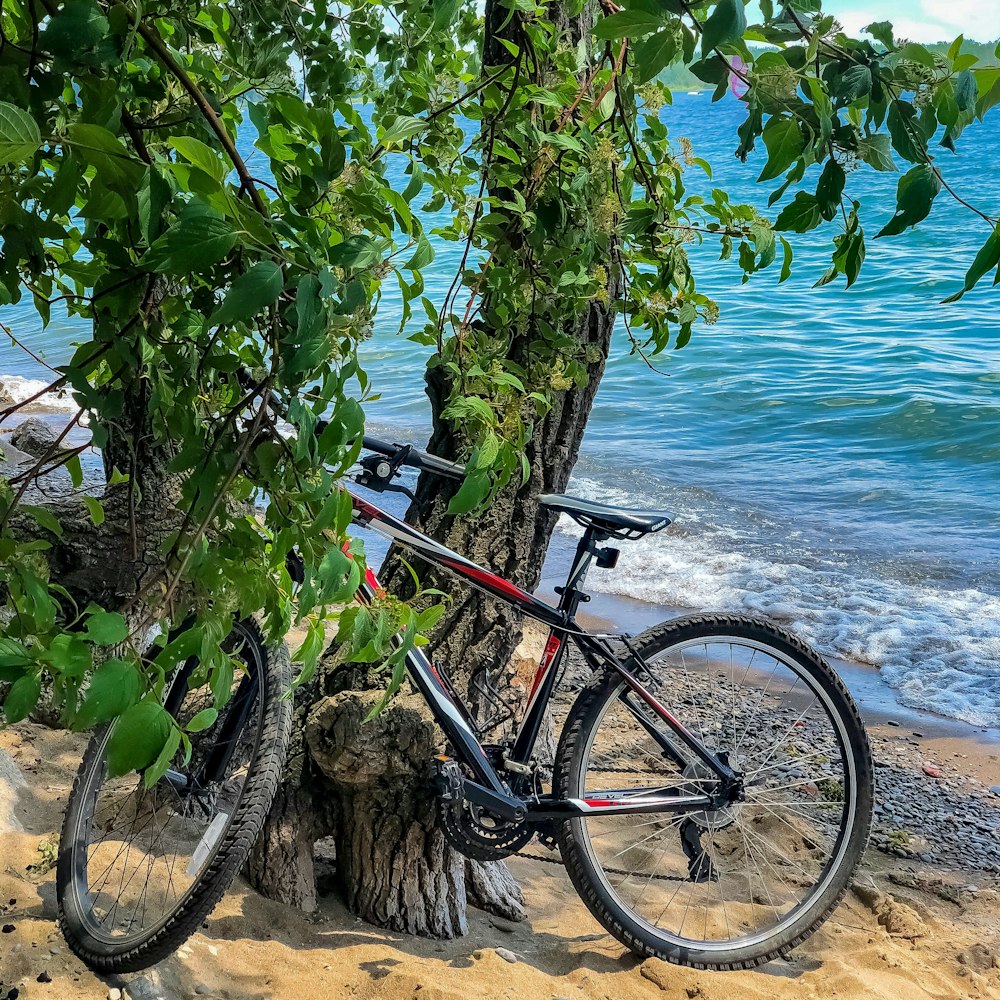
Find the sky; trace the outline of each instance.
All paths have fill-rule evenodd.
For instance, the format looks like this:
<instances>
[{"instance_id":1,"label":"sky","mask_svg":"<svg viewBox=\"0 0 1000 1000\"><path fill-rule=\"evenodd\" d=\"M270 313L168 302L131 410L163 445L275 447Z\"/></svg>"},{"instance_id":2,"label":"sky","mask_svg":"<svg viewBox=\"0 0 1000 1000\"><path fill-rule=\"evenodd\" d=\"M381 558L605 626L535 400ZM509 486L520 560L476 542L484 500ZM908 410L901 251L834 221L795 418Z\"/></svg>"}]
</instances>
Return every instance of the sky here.
<instances>
[{"instance_id":1,"label":"sky","mask_svg":"<svg viewBox=\"0 0 1000 1000\"><path fill-rule=\"evenodd\" d=\"M823 6L826 13L835 15L850 33L855 33L873 21L888 20L893 23L896 35L923 42L951 40L959 34L980 41L992 41L1000 38L1000 0L825 0Z\"/></svg>"}]
</instances>

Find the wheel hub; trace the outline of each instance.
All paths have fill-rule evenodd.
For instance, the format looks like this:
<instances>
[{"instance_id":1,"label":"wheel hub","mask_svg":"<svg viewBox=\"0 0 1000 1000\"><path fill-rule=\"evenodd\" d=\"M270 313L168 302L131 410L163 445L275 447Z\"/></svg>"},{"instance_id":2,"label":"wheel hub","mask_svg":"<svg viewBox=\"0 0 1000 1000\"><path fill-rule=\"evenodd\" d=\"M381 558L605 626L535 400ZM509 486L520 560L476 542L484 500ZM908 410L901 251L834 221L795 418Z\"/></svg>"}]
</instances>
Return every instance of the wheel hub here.
<instances>
[{"instance_id":1,"label":"wheel hub","mask_svg":"<svg viewBox=\"0 0 1000 1000\"><path fill-rule=\"evenodd\" d=\"M689 819L703 829L723 829L731 825L735 820L737 806L742 796L742 782L738 782L734 789L729 791L730 799L719 807L688 814ZM685 778L692 779L686 790L690 794L701 794L718 799L720 792L717 776L708 766L700 761L693 761L687 765L682 773Z\"/></svg>"}]
</instances>

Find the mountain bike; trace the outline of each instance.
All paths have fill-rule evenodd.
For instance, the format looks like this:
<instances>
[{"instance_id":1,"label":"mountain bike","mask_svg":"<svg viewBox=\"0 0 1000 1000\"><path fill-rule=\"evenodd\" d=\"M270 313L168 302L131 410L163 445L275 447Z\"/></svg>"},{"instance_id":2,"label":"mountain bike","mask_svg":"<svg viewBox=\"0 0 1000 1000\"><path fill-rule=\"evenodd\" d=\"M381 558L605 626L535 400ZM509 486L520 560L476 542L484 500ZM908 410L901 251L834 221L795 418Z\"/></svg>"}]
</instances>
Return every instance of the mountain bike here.
<instances>
[{"instance_id":1,"label":"mountain bike","mask_svg":"<svg viewBox=\"0 0 1000 1000\"><path fill-rule=\"evenodd\" d=\"M701 968L749 968L786 954L818 928L841 899L867 845L873 802L873 772L869 744L856 704L835 671L800 639L767 620L742 615L699 614L664 622L636 636L588 630L576 620L590 566L614 569L623 542L661 531L672 522L665 511L626 509L565 495L538 496L544 509L571 517L582 529L565 585L550 604L476 564L350 490L355 520L549 628L518 731L502 743L488 743L445 670L415 648L406 655L410 683L426 700L444 736L443 752L428 763L444 835L462 853L482 861L510 857L535 837L558 853L582 901L607 931L634 953ZM196 737L190 762L179 757L153 789L143 789L141 775L107 779L104 756L110 729L94 734L69 801L58 866L61 927L74 952L90 966L105 971L136 970L173 952L210 912L237 874L258 834L276 787L289 732L288 663L264 645L252 623L239 623L235 638L246 668L217 723ZM405 467L460 480L464 467L416 449L367 437L357 483L376 493L403 488L393 482ZM552 771L535 758L535 747L554 694L569 656L579 657L593 674L564 714ZM201 708L202 690L189 688L198 658L183 663L168 689L167 707L182 722ZM357 596L362 603L376 600L380 584L370 568Z\"/></svg>"}]
</instances>

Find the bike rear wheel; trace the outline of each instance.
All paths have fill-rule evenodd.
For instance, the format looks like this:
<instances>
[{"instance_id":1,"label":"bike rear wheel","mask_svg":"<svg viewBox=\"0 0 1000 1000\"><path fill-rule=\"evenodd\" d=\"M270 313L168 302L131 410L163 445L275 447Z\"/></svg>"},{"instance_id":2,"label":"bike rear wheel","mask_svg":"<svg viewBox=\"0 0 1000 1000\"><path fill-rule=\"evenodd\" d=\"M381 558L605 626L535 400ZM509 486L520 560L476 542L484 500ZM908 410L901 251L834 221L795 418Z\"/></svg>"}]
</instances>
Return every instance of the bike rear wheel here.
<instances>
[{"instance_id":1,"label":"bike rear wheel","mask_svg":"<svg viewBox=\"0 0 1000 1000\"><path fill-rule=\"evenodd\" d=\"M785 954L817 929L840 900L862 855L870 827L873 792L871 752L856 705L837 674L803 642L767 621L741 616L703 615L667 622L643 634L633 643L639 657L629 665L650 693L708 748L743 777L743 795L709 810L604 816L598 813L564 822L559 843L568 872L583 900L606 929L636 953L701 968L750 968ZM569 713L557 755L553 782L558 796L584 800L613 790L617 799L643 795L712 795L722 787L718 778L681 743L662 719L615 672L585 688Z\"/></svg>"},{"instance_id":2,"label":"bike rear wheel","mask_svg":"<svg viewBox=\"0 0 1000 1000\"><path fill-rule=\"evenodd\" d=\"M143 788L143 776L135 772L114 778L107 775L106 754L114 723L95 731L86 751L67 804L57 868L60 928L74 953L91 968L104 972L136 971L156 963L178 948L209 914L235 879L260 831L277 786L290 735L292 704L283 695L291 683L291 668L286 646L267 647L255 622L247 620L235 624L226 646L242 669L234 672L230 698L211 726L191 736L192 752L188 762L179 748L166 775L150 789ZM207 687L188 684L199 662L193 657L177 669L165 696L165 706L182 727L214 700Z\"/></svg>"}]
</instances>

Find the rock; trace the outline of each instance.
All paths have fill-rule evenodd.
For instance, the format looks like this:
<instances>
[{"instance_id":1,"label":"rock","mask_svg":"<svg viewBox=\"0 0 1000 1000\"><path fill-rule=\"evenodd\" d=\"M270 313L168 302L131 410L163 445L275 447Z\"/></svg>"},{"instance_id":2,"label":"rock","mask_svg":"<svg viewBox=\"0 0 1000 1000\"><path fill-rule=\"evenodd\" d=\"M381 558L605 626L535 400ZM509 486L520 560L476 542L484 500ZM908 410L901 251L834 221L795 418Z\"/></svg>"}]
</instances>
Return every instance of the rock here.
<instances>
[{"instance_id":1,"label":"rock","mask_svg":"<svg viewBox=\"0 0 1000 1000\"><path fill-rule=\"evenodd\" d=\"M17 426L11 438L11 444L37 459L45 455L56 445L57 435L50 425L40 418L32 417Z\"/></svg>"},{"instance_id":2,"label":"rock","mask_svg":"<svg viewBox=\"0 0 1000 1000\"><path fill-rule=\"evenodd\" d=\"M122 1000L122 990L113 986L112 988L109 988L107 995L107 1000Z\"/></svg>"},{"instance_id":3,"label":"rock","mask_svg":"<svg viewBox=\"0 0 1000 1000\"><path fill-rule=\"evenodd\" d=\"M210 994L212 991L208 984L200 983L195 986L194 991L196 995L202 996Z\"/></svg>"},{"instance_id":4,"label":"rock","mask_svg":"<svg viewBox=\"0 0 1000 1000\"><path fill-rule=\"evenodd\" d=\"M17 818L15 812L15 807L18 797L19 789L26 787L27 783L19 768L11 756L0 748L0 834L23 832L23 827Z\"/></svg>"},{"instance_id":5,"label":"rock","mask_svg":"<svg viewBox=\"0 0 1000 1000\"><path fill-rule=\"evenodd\" d=\"M505 933L514 933L518 928L518 924L512 921L491 914L489 921L490 925L499 930Z\"/></svg>"},{"instance_id":6,"label":"rock","mask_svg":"<svg viewBox=\"0 0 1000 1000\"><path fill-rule=\"evenodd\" d=\"M942 778L943 774L942 770L938 767L928 763L922 765L923 773L930 777L937 779Z\"/></svg>"},{"instance_id":7,"label":"rock","mask_svg":"<svg viewBox=\"0 0 1000 1000\"><path fill-rule=\"evenodd\" d=\"M891 727L899 728L900 724L898 721L893 720L887 720L886 724Z\"/></svg>"},{"instance_id":8,"label":"rock","mask_svg":"<svg viewBox=\"0 0 1000 1000\"><path fill-rule=\"evenodd\" d=\"M31 456L17 448L8 440L0 440L0 475L10 478L16 469L33 463Z\"/></svg>"},{"instance_id":9,"label":"rock","mask_svg":"<svg viewBox=\"0 0 1000 1000\"><path fill-rule=\"evenodd\" d=\"M10 392L6 387L4 383L0 382L0 407L3 407L15 402L14 398Z\"/></svg>"},{"instance_id":10,"label":"rock","mask_svg":"<svg viewBox=\"0 0 1000 1000\"><path fill-rule=\"evenodd\" d=\"M507 948L497 947L495 952L500 958L509 963L516 964L519 960L517 956Z\"/></svg>"},{"instance_id":11,"label":"rock","mask_svg":"<svg viewBox=\"0 0 1000 1000\"><path fill-rule=\"evenodd\" d=\"M959 963L980 973L984 973L994 967L994 956L988 948L982 943L976 943L956 956Z\"/></svg>"},{"instance_id":12,"label":"rock","mask_svg":"<svg viewBox=\"0 0 1000 1000\"><path fill-rule=\"evenodd\" d=\"M51 983L52 979L50 975L47 971L42 971L37 977L36 981L40 983Z\"/></svg>"},{"instance_id":13,"label":"rock","mask_svg":"<svg viewBox=\"0 0 1000 1000\"><path fill-rule=\"evenodd\" d=\"M991 786L990 791L993 795L1000 797L1000 785L994 785L996 786Z\"/></svg>"},{"instance_id":14,"label":"rock","mask_svg":"<svg viewBox=\"0 0 1000 1000\"><path fill-rule=\"evenodd\" d=\"M122 1000L168 1000L165 992L153 978L156 974L155 970L150 975L137 978L129 982L122 994Z\"/></svg>"}]
</instances>

